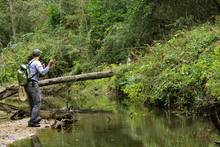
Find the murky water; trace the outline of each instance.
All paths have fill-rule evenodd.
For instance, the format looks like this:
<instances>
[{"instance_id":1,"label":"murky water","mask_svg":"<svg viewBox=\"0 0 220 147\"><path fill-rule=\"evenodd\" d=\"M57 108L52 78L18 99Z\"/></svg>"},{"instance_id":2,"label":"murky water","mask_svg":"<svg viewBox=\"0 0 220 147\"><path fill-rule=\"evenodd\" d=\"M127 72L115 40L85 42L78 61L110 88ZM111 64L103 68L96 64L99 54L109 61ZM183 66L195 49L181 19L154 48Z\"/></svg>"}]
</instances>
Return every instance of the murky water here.
<instances>
[{"instance_id":1,"label":"murky water","mask_svg":"<svg viewBox=\"0 0 220 147\"><path fill-rule=\"evenodd\" d=\"M166 114L162 114L160 113L156 114L151 112L146 112L142 113L120 114L87 114L79 115L80 120L74 125L71 131L60 131L48 129L41 130L33 139L28 139L16 142L8 146L13 147L34 147L40 145L44 147L210 147L215 146L214 142L219 139L220 140L216 131L210 122L206 120L187 120L184 118L173 118Z\"/></svg>"}]
</instances>

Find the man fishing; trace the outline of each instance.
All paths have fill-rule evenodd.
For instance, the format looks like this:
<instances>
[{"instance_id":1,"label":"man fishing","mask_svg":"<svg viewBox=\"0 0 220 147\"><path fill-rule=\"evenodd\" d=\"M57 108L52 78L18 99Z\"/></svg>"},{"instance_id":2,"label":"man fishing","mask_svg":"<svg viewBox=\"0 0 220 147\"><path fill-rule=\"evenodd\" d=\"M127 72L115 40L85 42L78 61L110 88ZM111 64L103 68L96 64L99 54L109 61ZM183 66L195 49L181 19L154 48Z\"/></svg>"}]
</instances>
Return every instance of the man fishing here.
<instances>
[{"instance_id":1,"label":"man fishing","mask_svg":"<svg viewBox=\"0 0 220 147\"><path fill-rule=\"evenodd\" d=\"M42 51L39 49L34 49L32 55L32 59L33 60L29 61L30 79L29 78L28 83L25 87L26 92L28 97L30 108L30 119L28 123L28 127L40 127L40 124L41 118L39 115L39 113L41 105L41 92L38 84L40 75L46 75L49 71L50 67L54 64L54 61L52 60L49 61L48 65L44 68L41 62L40 63L40 58L42 54Z\"/></svg>"}]
</instances>

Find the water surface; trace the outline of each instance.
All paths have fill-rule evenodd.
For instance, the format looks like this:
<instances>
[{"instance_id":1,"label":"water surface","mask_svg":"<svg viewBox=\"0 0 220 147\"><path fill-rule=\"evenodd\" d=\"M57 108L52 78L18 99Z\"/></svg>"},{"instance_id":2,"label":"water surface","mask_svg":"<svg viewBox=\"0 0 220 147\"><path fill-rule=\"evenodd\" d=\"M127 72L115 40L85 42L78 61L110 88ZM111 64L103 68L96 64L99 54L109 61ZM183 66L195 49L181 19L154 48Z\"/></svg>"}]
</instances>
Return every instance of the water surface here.
<instances>
[{"instance_id":1,"label":"water surface","mask_svg":"<svg viewBox=\"0 0 220 147\"><path fill-rule=\"evenodd\" d=\"M147 112L142 113L118 114L85 114L79 115L80 120L73 126L72 130L66 131L60 131L48 129L40 130L35 138L36 139L28 139L16 142L8 146L13 147L32 147L40 144L44 147L210 147L215 146L214 142L219 139L220 140L215 129L214 129L212 124L206 119L200 120L188 120L185 118L177 118L171 117L167 114Z\"/></svg>"}]
</instances>

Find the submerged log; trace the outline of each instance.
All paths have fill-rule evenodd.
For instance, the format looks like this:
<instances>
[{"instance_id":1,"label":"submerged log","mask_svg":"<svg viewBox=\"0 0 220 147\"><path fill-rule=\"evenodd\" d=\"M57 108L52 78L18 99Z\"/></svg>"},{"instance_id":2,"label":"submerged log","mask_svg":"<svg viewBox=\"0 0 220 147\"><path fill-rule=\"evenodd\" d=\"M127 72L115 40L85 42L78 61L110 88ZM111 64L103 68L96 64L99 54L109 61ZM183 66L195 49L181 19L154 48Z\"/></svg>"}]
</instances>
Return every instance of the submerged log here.
<instances>
[{"instance_id":1,"label":"submerged log","mask_svg":"<svg viewBox=\"0 0 220 147\"><path fill-rule=\"evenodd\" d=\"M111 77L113 76L113 72L111 71L107 71L103 72L97 72L81 74L80 75L68 76L60 77L39 81L39 86L41 87L51 85L63 83L82 81L89 80L99 79ZM18 93L19 87L18 85L14 85L10 86L1 91L0 92L0 100L2 100L8 97L12 96L17 93Z\"/></svg>"}]
</instances>

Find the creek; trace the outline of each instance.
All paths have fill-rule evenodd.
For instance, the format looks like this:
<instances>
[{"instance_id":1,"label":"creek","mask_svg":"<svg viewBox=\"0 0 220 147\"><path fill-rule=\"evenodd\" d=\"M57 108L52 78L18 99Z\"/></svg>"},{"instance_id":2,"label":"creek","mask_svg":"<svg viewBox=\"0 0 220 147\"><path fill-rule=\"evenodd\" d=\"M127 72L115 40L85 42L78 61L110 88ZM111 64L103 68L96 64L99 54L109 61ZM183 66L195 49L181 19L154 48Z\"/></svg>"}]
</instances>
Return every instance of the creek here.
<instances>
[{"instance_id":1,"label":"creek","mask_svg":"<svg viewBox=\"0 0 220 147\"><path fill-rule=\"evenodd\" d=\"M64 130L43 129L39 131L37 135L31 139L27 139L18 141L8 146L11 147L35 147L36 145L40 145L44 147L210 147L215 146L214 142L220 140L220 138L216 130L211 122L205 118L201 119L187 119L184 117L173 117L168 114L170 113L161 112L149 111L145 111L128 113L108 114L79 114L79 121L73 125L72 129L64 131Z\"/></svg>"}]
</instances>

